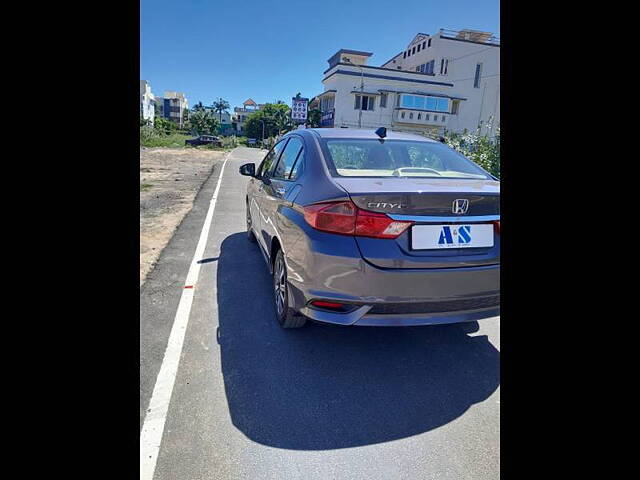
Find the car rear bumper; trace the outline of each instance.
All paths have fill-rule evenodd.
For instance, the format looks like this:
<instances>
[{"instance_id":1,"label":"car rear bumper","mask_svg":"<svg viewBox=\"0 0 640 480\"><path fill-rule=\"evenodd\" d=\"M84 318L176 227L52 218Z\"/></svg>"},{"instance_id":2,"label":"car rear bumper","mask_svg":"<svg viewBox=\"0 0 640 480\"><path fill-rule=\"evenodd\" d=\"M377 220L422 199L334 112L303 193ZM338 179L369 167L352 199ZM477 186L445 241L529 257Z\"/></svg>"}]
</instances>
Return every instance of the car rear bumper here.
<instances>
[{"instance_id":1,"label":"car rear bumper","mask_svg":"<svg viewBox=\"0 0 640 480\"><path fill-rule=\"evenodd\" d=\"M368 314L367 311L370 307L366 306L357 310L351 314L344 314L321 311L308 307L301 309L301 313L310 318L319 322L343 325L368 326L412 326L445 324L469 322L489 318L500 316L500 306L492 308L474 311L431 314Z\"/></svg>"},{"instance_id":2,"label":"car rear bumper","mask_svg":"<svg viewBox=\"0 0 640 480\"><path fill-rule=\"evenodd\" d=\"M345 325L390 326L439 324L465 322L498 316L500 312L500 264L453 268L389 269L373 266L362 258L353 238L322 233L314 231L302 236L292 248L286 249L286 259L290 289L289 305L315 321ZM352 304L353 311L341 313L317 309L308 303L315 299ZM326 234L333 238L322 238Z\"/></svg>"}]
</instances>

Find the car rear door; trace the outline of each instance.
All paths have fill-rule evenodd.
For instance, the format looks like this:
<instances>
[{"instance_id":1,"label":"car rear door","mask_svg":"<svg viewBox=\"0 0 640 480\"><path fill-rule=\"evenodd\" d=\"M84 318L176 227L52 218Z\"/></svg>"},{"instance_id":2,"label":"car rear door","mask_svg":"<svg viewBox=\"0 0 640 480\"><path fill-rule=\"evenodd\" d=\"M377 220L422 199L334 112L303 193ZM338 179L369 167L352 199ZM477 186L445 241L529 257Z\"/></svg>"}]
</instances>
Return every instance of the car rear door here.
<instances>
[{"instance_id":1,"label":"car rear door","mask_svg":"<svg viewBox=\"0 0 640 480\"><path fill-rule=\"evenodd\" d=\"M265 199L265 189L270 185L272 175L281 154L289 138L282 140L275 145L265 157L258 170L256 176L253 193L253 198L250 198L250 209L252 221L256 232L258 240L267 253L269 252L269 243L266 238L264 224L268 222L268 217L266 216Z\"/></svg>"},{"instance_id":2,"label":"car rear door","mask_svg":"<svg viewBox=\"0 0 640 480\"><path fill-rule=\"evenodd\" d=\"M304 163L304 150L302 138L296 135L288 136L288 141L269 179L269 183L265 183L262 199L263 213L263 222L262 229L267 245L270 245L271 240L276 233L278 221L278 213L283 205L290 205L298 190L296 187L296 180L300 173Z\"/></svg>"}]
</instances>

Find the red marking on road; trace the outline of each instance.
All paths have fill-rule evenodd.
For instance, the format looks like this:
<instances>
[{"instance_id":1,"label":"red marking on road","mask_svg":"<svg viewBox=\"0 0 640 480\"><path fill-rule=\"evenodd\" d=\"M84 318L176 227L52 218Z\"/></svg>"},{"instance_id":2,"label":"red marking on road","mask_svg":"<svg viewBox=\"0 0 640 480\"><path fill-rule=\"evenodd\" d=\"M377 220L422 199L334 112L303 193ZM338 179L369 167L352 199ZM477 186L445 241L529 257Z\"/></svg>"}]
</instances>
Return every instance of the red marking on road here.
<instances>
[{"instance_id":1,"label":"red marking on road","mask_svg":"<svg viewBox=\"0 0 640 480\"><path fill-rule=\"evenodd\" d=\"M194 287L193 285L189 285L184 287L186 289L194 288Z\"/></svg>"}]
</instances>

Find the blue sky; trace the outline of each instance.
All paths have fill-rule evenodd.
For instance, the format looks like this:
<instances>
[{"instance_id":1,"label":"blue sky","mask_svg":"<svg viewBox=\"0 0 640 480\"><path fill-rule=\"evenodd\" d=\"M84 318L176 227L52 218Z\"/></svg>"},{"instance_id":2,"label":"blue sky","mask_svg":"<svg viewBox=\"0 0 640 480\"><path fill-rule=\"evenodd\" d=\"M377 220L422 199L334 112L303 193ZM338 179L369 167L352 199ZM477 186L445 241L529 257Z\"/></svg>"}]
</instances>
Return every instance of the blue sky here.
<instances>
[{"instance_id":1,"label":"blue sky","mask_svg":"<svg viewBox=\"0 0 640 480\"><path fill-rule=\"evenodd\" d=\"M391 2L379 0L324 0L320 1L250 0L141 0L140 78L150 81L153 94L161 96L166 89L186 93L190 107L199 101L209 105L220 96L229 101L232 108L250 97L259 103L272 102L279 99L289 104L296 93L311 97L323 91L322 72L328 68L327 59L341 48L374 52L368 64L379 66L401 51L417 32L434 33L440 28L455 29L468 28L500 33L499 0L400 0Z\"/></svg>"}]
</instances>

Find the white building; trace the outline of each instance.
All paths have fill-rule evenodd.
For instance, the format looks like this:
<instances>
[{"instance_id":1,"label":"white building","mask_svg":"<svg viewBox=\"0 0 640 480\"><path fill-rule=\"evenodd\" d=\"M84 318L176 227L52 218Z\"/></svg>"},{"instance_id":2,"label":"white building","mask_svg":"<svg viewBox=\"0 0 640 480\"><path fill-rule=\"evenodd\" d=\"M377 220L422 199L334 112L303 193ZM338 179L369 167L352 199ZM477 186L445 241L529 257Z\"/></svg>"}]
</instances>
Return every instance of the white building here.
<instances>
[{"instance_id":1,"label":"white building","mask_svg":"<svg viewBox=\"0 0 640 480\"><path fill-rule=\"evenodd\" d=\"M367 62L372 53L342 49L331 57L323 78L324 92L314 99L311 108L320 108L322 112L322 126L375 128L382 126L396 130L441 134L445 129L459 132L476 130L481 124L483 133L494 134L499 122L499 41L491 34L466 30L457 32L440 30L435 36L418 33L405 49L380 67L367 66Z\"/></svg>"},{"instance_id":2,"label":"white building","mask_svg":"<svg viewBox=\"0 0 640 480\"><path fill-rule=\"evenodd\" d=\"M155 98L151 91L151 88L149 82L145 80L140 80L140 117L146 120L149 120L153 125L155 113Z\"/></svg>"},{"instance_id":3,"label":"white building","mask_svg":"<svg viewBox=\"0 0 640 480\"><path fill-rule=\"evenodd\" d=\"M250 98L243 102L243 107L235 107L233 116L231 121L234 126L234 130L239 134L244 134L244 125L249 115L261 109L265 104L258 104Z\"/></svg>"}]
</instances>

